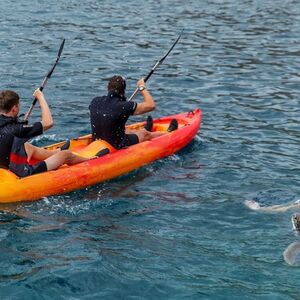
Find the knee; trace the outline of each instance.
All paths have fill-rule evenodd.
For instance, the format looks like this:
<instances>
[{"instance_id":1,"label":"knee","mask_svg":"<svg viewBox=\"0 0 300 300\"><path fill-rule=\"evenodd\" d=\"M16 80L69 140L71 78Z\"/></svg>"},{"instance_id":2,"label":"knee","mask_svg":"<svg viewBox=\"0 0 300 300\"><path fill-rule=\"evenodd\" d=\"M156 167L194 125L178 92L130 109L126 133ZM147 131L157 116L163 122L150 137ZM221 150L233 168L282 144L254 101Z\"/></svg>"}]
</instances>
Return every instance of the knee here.
<instances>
[{"instance_id":1,"label":"knee","mask_svg":"<svg viewBox=\"0 0 300 300\"><path fill-rule=\"evenodd\" d=\"M145 130L141 130L143 131L139 132L138 136L139 142L143 142L151 139L152 137L151 132L148 131L144 129Z\"/></svg>"},{"instance_id":2,"label":"knee","mask_svg":"<svg viewBox=\"0 0 300 300\"><path fill-rule=\"evenodd\" d=\"M27 154L28 159L30 159L32 156L33 158L36 151L36 149L37 147L27 142L24 145L26 154Z\"/></svg>"},{"instance_id":3,"label":"knee","mask_svg":"<svg viewBox=\"0 0 300 300\"><path fill-rule=\"evenodd\" d=\"M70 162L71 162L74 156L74 154L69 150L62 150L60 153L62 156L64 160L64 162L68 164Z\"/></svg>"},{"instance_id":4,"label":"knee","mask_svg":"<svg viewBox=\"0 0 300 300\"><path fill-rule=\"evenodd\" d=\"M144 140L146 141L151 139L152 137L152 136L151 132L145 131L144 136Z\"/></svg>"}]
</instances>

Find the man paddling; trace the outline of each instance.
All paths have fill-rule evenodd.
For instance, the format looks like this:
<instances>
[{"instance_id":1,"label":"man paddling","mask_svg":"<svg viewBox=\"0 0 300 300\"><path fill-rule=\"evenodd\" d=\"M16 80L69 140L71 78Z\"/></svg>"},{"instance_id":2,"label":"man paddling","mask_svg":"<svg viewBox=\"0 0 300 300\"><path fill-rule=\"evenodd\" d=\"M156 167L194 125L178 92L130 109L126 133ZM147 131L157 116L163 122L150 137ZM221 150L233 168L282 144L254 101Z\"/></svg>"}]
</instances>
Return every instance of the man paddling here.
<instances>
[{"instance_id":1,"label":"man paddling","mask_svg":"<svg viewBox=\"0 0 300 300\"><path fill-rule=\"evenodd\" d=\"M139 103L126 101L125 93L126 87L126 80L121 76L115 75L110 80L107 87L108 92L107 96L97 97L93 99L89 107L92 132L93 139L103 139L117 149L120 149L126 147L166 134L162 132L151 132L153 123L152 118L148 117L145 128L137 130L126 130L125 125L130 115L139 115L147 113L155 109L155 103L149 91L145 85L144 79L140 79L137 84L139 90L143 97L143 102ZM178 128L177 120L172 120L168 129L169 132Z\"/></svg>"},{"instance_id":2,"label":"man paddling","mask_svg":"<svg viewBox=\"0 0 300 300\"><path fill-rule=\"evenodd\" d=\"M20 177L23 177L43 172L56 169L64 164L76 164L88 160L88 158L80 157L74 154L69 150L67 145L61 149L53 150L48 150L37 147L27 142L29 139L39 135L53 126L53 122L52 115L45 98L41 91L38 88L33 95L39 103L41 110L41 121L30 125L25 124L17 119L20 109L20 104L19 95L13 91L8 90L0 91L0 167L9 169ZM39 162L32 165L28 164L30 160Z\"/></svg>"}]
</instances>

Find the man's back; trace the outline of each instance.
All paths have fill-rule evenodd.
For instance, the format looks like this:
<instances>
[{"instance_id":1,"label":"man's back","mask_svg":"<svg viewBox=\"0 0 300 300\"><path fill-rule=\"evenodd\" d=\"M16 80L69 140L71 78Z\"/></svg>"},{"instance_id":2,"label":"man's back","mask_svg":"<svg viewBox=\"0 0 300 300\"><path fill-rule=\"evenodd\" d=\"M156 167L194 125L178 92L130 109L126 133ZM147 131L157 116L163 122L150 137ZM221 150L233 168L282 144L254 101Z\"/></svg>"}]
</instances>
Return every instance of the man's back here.
<instances>
[{"instance_id":1,"label":"man's back","mask_svg":"<svg viewBox=\"0 0 300 300\"><path fill-rule=\"evenodd\" d=\"M8 168L9 162L9 158L14 138L13 131L14 133L14 125L13 127L14 122L13 118L10 118L3 115L0 115L0 154L1 152L0 159L0 166L3 167Z\"/></svg>"},{"instance_id":2,"label":"man's back","mask_svg":"<svg viewBox=\"0 0 300 300\"><path fill-rule=\"evenodd\" d=\"M125 134L125 126L127 119L128 121L129 116L133 114L136 107L136 102L127 102L125 98L120 96L116 93L110 92L107 96L99 97L94 98L89 106L90 112L91 125L92 131L93 139L102 139L110 143L115 148L119 149L125 146L126 135Z\"/></svg>"}]
</instances>

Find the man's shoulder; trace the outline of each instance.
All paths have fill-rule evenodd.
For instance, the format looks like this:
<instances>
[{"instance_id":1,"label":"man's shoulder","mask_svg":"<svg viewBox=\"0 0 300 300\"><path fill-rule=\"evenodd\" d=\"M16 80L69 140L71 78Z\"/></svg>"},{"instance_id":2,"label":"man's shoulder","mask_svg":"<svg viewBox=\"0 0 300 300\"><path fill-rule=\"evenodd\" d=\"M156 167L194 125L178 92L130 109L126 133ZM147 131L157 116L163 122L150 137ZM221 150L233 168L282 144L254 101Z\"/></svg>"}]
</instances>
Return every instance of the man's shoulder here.
<instances>
[{"instance_id":1,"label":"man's shoulder","mask_svg":"<svg viewBox=\"0 0 300 300\"><path fill-rule=\"evenodd\" d=\"M89 105L89 107L88 107L90 111L91 111L95 110L98 105L97 105L99 102L99 98L102 98L100 97L97 97L93 98Z\"/></svg>"},{"instance_id":2,"label":"man's shoulder","mask_svg":"<svg viewBox=\"0 0 300 300\"><path fill-rule=\"evenodd\" d=\"M3 127L5 127L9 125L12 126L10 125L14 125L18 124L17 119L15 118L9 117L3 116L5 115L0 115L0 128Z\"/></svg>"},{"instance_id":3,"label":"man's shoulder","mask_svg":"<svg viewBox=\"0 0 300 300\"><path fill-rule=\"evenodd\" d=\"M102 101L106 100L107 96L97 96L93 98L92 101L92 102L95 101Z\"/></svg>"},{"instance_id":4,"label":"man's shoulder","mask_svg":"<svg viewBox=\"0 0 300 300\"><path fill-rule=\"evenodd\" d=\"M96 96L98 97L93 98L90 104L90 106L93 105L99 104L105 101L106 97L107 96Z\"/></svg>"}]
</instances>

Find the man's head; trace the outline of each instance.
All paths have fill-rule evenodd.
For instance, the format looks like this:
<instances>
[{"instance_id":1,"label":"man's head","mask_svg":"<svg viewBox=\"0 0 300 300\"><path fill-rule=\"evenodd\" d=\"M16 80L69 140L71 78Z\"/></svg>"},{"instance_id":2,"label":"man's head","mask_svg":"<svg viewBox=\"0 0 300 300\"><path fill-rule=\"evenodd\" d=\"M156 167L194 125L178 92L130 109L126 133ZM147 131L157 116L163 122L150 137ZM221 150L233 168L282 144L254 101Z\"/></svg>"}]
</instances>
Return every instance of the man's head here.
<instances>
[{"instance_id":1,"label":"man's head","mask_svg":"<svg viewBox=\"0 0 300 300\"><path fill-rule=\"evenodd\" d=\"M300 215L299 213L295 213L294 215L293 213L292 220L292 225L294 230L299 232L298 233L300 232Z\"/></svg>"},{"instance_id":2,"label":"man's head","mask_svg":"<svg viewBox=\"0 0 300 300\"><path fill-rule=\"evenodd\" d=\"M116 75L110 79L110 80L108 84L108 91L110 92L114 92L121 96L124 96L126 88L126 81L122 76Z\"/></svg>"},{"instance_id":3,"label":"man's head","mask_svg":"<svg viewBox=\"0 0 300 300\"><path fill-rule=\"evenodd\" d=\"M19 95L13 91L9 90L2 90L4 91L0 91L0 113L6 114L10 114L12 116L17 116L19 112Z\"/></svg>"}]
</instances>

